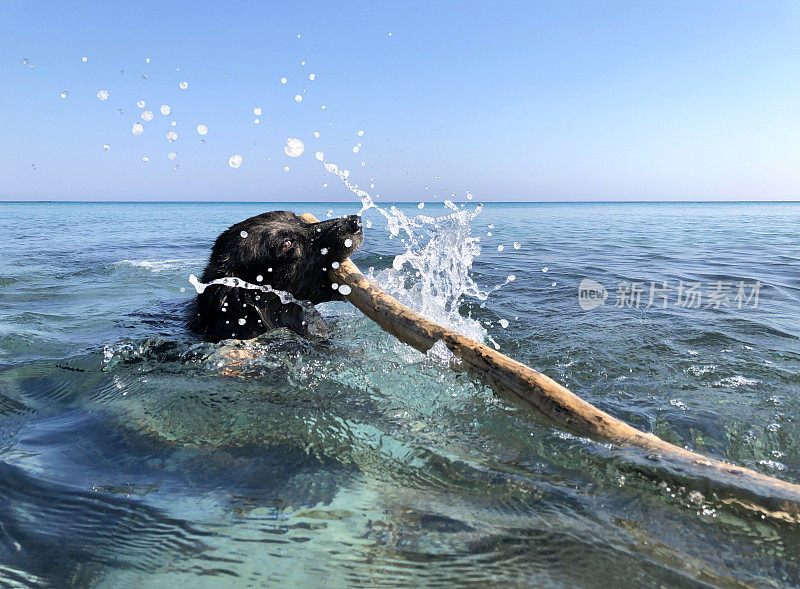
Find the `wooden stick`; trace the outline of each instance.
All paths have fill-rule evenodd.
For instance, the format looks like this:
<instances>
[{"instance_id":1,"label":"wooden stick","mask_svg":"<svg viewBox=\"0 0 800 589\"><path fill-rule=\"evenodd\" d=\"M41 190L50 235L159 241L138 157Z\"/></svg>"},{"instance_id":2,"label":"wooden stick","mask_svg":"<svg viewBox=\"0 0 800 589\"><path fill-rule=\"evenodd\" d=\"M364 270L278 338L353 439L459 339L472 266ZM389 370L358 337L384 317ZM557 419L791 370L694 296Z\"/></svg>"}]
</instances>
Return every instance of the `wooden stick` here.
<instances>
[{"instance_id":1,"label":"wooden stick","mask_svg":"<svg viewBox=\"0 0 800 589\"><path fill-rule=\"evenodd\" d=\"M669 470L682 479L686 479L724 503L752 510L762 515L800 524L800 486L742 467L686 450L635 428L586 402L547 376L481 343L435 323L397 301L363 276L353 262L348 259L329 273L332 281L350 286L351 291L345 298L387 332L424 353L440 340L471 371L506 398L532 408L567 429L594 439L643 450L649 465ZM306 213L300 217L310 223L318 221L313 215Z\"/></svg>"}]
</instances>

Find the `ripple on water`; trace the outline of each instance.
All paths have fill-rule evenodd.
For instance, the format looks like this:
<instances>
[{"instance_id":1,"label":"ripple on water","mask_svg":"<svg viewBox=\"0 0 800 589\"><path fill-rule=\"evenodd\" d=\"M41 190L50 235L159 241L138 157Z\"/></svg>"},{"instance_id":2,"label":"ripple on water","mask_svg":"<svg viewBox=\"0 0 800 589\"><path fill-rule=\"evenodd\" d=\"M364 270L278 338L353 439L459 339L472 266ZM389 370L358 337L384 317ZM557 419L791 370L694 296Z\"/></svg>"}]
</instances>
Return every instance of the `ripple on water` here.
<instances>
[{"instance_id":1,"label":"ripple on water","mask_svg":"<svg viewBox=\"0 0 800 589\"><path fill-rule=\"evenodd\" d=\"M80 579L81 584L97 581L107 569L119 567L148 571L165 564L176 558L198 553L204 549L204 540L209 534L198 530L185 522L168 517L138 501L91 491L77 490L30 476L19 468L0 461L0 501L4 506L4 524L0 532L3 546L14 546L16 550L2 551L4 564L47 580L47 584L58 585L65 579ZM81 566L89 560L97 566L86 568Z\"/></svg>"}]
</instances>

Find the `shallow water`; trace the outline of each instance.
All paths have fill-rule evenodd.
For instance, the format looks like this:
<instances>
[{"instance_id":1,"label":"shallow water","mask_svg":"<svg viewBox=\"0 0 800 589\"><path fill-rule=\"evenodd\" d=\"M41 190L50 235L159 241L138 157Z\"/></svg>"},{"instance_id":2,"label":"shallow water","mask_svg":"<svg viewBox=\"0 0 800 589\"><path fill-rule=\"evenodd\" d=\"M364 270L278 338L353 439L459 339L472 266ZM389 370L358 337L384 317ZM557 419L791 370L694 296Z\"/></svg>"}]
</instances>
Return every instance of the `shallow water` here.
<instances>
[{"instance_id":1,"label":"shallow water","mask_svg":"<svg viewBox=\"0 0 800 589\"><path fill-rule=\"evenodd\" d=\"M720 505L696 490L632 466L618 449L572 436L498 398L470 377L396 342L344 302L320 306L331 327L330 339L307 341L281 330L240 346L259 352L256 359L232 364L222 346L201 343L183 327L187 301L195 294L187 276L200 273L214 237L227 225L276 207L317 215L355 213L357 204L12 204L0 206L0 581L25 585L164 586L356 585L510 583L543 586L780 586L800 584L800 528ZM484 302L466 297L460 312L478 322L503 352L550 375L602 409L678 444L800 483L800 430L796 415L800 394L800 204L489 204L471 224L483 247L471 275L486 290L515 277ZM380 278L403 247L388 238L377 214L354 261ZM584 277L608 287L606 305L582 311L576 290ZM702 307L679 306L675 294L680 281L702 283ZM643 282L640 305L616 307L622 281ZM706 308L708 292L719 280L732 286L727 306ZM659 297L647 308L651 282L670 281L667 309ZM759 281L759 303L734 301L739 281L750 291ZM441 203L429 203L422 212L413 204L400 206L408 214L445 214Z\"/></svg>"}]
</instances>

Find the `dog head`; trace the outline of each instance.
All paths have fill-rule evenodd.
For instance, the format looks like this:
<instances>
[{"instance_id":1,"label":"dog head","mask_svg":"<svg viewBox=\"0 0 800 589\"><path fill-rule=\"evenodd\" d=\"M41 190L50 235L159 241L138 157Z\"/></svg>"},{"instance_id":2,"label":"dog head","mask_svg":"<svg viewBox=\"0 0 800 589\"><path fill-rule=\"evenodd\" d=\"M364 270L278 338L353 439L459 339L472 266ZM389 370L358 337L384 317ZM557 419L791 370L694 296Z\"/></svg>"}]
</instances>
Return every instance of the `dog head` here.
<instances>
[{"instance_id":1,"label":"dog head","mask_svg":"<svg viewBox=\"0 0 800 589\"><path fill-rule=\"evenodd\" d=\"M202 279L204 284L225 277L238 278L252 284L263 285L289 293L296 299L314 304L344 298L332 286L328 273L334 263L342 263L363 243L363 231L360 217L353 215L309 224L291 212L277 211L256 216L234 225L222 233L216 241ZM198 296L198 316L193 326L214 341L230 337L247 338L283 325L305 334L308 322L300 319L300 305L283 305L273 293L214 284ZM243 317L245 324L239 322Z\"/></svg>"},{"instance_id":2,"label":"dog head","mask_svg":"<svg viewBox=\"0 0 800 589\"><path fill-rule=\"evenodd\" d=\"M314 304L342 298L333 288L327 273L334 262L341 263L361 246L363 235L360 217L353 215L310 224L291 212L277 211L256 216L234 225L220 235L214 245L208 266L203 276L203 282L225 277L236 277L251 283L268 285L275 289L288 292L300 300L307 300Z\"/></svg>"}]
</instances>

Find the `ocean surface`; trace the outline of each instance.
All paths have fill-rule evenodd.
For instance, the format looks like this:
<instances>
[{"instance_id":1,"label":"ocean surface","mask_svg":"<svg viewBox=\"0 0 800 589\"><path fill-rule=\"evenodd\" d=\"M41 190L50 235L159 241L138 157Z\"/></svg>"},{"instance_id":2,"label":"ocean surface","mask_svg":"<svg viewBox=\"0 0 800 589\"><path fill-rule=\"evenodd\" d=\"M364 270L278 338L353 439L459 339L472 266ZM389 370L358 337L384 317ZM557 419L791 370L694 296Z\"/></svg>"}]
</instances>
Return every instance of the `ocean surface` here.
<instances>
[{"instance_id":1,"label":"ocean surface","mask_svg":"<svg viewBox=\"0 0 800 589\"><path fill-rule=\"evenodd\" d=\"M331 334L325 339L305 340L282 329L250 342L204 343L184 327L194 293L187 276L201 273L213 240L223 229L254 214L279 209L313 212L319 218L359 211L359 204L233 203L0 203L0 586L248 587L258 586L530 585L544 587L800 586L800 527L716 503L700 490L642 472L607 445L570 434L494 395L469 374L450 370L445 359L420 354L384 333L345 301L318 307L327 319ZM789 481L800 482L800 203L489 204L450 238L480 237L468 277L435 270L444 261L464 261L463 252L441 245L424 249L426 240L438 239L430 227L413 239L387 232L387 223L373 208L364 242L353 261L389 289L424 307L425 291L418 284L446 288L457 282L455 311L465 326L505 353L542 371L587 400L630 424L717 459L722 458ZM453 215L441 203L399 205L394 215ZM418 267L393 262L408 246L420 249ZM231 361L230 347L255 351L255 360ZM603 285L581 300L578 286L585 278ZM483 292L469 294L471 279Z\"/></svg>"}]
</instances>

